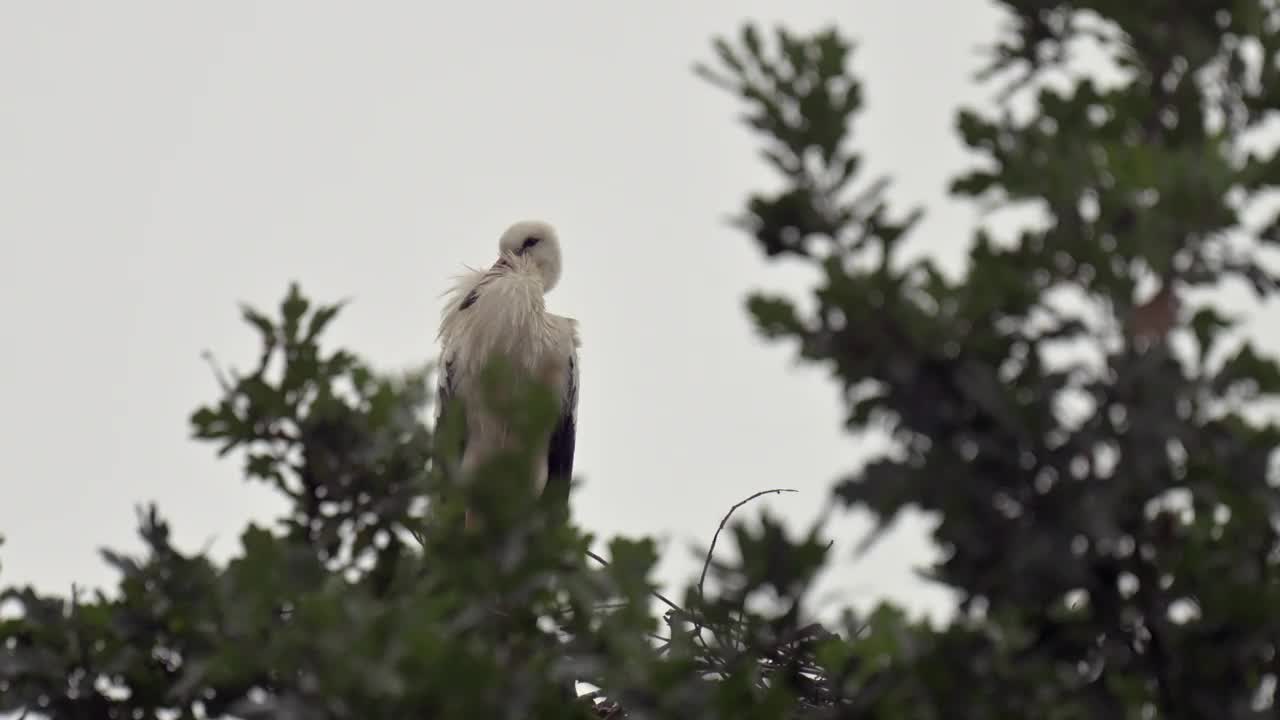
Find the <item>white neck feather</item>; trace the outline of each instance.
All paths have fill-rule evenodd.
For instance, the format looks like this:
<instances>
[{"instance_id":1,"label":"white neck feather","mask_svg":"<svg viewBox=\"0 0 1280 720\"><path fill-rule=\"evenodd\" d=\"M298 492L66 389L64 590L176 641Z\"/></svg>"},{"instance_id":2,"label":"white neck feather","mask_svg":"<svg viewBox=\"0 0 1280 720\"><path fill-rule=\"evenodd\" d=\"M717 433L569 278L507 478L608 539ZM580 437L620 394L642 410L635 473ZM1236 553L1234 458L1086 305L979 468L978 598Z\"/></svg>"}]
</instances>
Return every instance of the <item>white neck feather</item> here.
<instances>
[{"instance_id":1,"label":"white neck feather","mask_svg":"<svg viewBox=\"0 0 1280 720\"><path fill-rule=\"evenodd\" d=\"M541 277L533 264L517 263L513 269L498 273L478 273L465 278L456 286L443 314L439 336L445 348L464 350L466 357L462 359L468 370L477 370L494 353L499 353L518 366L533 368L544 353L555 347L559 325L546 311ZM460 304L474 289L480 296L469 308L461 309Z\"/></svg>"}]
</instances>

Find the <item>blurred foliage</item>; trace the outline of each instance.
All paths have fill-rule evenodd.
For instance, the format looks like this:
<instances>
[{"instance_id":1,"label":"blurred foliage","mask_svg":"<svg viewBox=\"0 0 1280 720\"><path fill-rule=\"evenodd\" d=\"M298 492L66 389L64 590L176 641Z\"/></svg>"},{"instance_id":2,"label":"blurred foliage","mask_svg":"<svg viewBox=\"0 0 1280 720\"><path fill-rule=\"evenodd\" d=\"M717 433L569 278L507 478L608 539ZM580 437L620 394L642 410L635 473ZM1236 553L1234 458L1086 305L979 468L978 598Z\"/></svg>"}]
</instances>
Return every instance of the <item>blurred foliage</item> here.
<instances>
[{"instance_id":1,"label":"blurred foliage","mask_svg":"<svg viewBox=\"0 0 1280 720\"><path fill-rule=\"evenodd\" d=\"M1005 239L985 227L976 233L962 274L951 278L930 259L906 259L901 246L921 215L888 211L884 181L851 181L861 158L848 147L845 114L860 103L857 85L837 71L851 47L831 30L801 40L779 30L769 52L755 27L717 47L721 68L700 71L747 104L746 122L766 139L766 157L785 179L781 191L753 196L740 222L768 255L790 255L814 267L821 279L807 303L768 293L751 297L749 309L765 337L795 342L803 359L829 367L843 389L850 429L885 428L896 447L837 484L836 501L871 513L883 529L908 506L933 513L943 558L927 575L960 597L960 614L945 630L909 630L889 657L881 683L855 693L860 717L1273 718L1280 629L1276 477L1268 473L1278 429L1260 404L1280 391L1275 360L1230 335L1237 324L1209 300L1184 310L1176 299L1241 280L1265 300L1276 288L1266 264L1278 222L1265 192L1280 181L1280 163L1273 150L1259 151L1257 133L1280 100L1280 10L1260 0L1157 2L1000 1L1009 24L982 75L1002 93L994 112L959 111L957 130L980 164L954 181L954 194L981 202L984 210L1030 206L1046 220ZM1143 302L1143 286L1167 289L1161 308Z\"/></svg>"},{"instance_id":2,"label":"blurred foliage","mask_svg":"<svg viewBox=\"0 0 1280 720\"><path fill-rule=\"evenodd\" d=\"M59 718L490 718L1273 718L1280 642L1276 481L1269 468L1278 433L1259 404L1280 392L1280 365L1238 336L1238 321L1197 291L1242 281L1264 299L1276 288L1264 257L1280 239L1280 215L1264 201L1280 177L1280 160L1254 140L1280 98L1280 12L1269 0L999 1L1008 22L982 75L1002 93L994 108L958 112L958 134L981 160L951 187L988 210L1031 205L1046 219L1008 239L979 228L959 276L902 250L919 232L920 211L893 211L885 179L864 180L850 133L863 93L849 66L853 47L837 30L764 32L754 25L714 43L716 62L696 72L738 98L782 189L752 195L738 223L769 257L788 256L819 272L812 298L753 294L747 307L764 337L796 344L803 359L829 367L839 384L850 430L887 429L895 447L834 485L833 503L871 514L882 531L907 507L933 513L943 558L926 575L960 597L959 613L944 627L913 621L891 605L845 615L836 629L816 623L806 602L816 574L833 562L820 524L796 535L771 516L721 523L738 552L707 555L705 572L675 603L654 587L655 542L614 537L604 559L562 506L536 503L516 451L462 483L449 450L456 418L429 423L430 373L380 374L349 350L326 350L323 340L341 305L316 305L293 286L274 315L242 309L263 348L249 373L217 373L222 396L191 415L194 437L242 460L245 479L266 483L289 499L289 512L270 527L247 527L238 553L224 564L176 549L156 508L141 511L142 556L102 552L122 578L115 590L52 597L23 586L4 587L0 618L0 711ZM511 409L529 431L550 420L545 395L533 388ZM1086 50L1115 66L1119 81L1079 70ZM485 531L462 532L460 506L480 508ZM566 689L575 680L597 689L575 698ZM493 382L519 390L498 368Z\"/></svg>"}]
</instances>

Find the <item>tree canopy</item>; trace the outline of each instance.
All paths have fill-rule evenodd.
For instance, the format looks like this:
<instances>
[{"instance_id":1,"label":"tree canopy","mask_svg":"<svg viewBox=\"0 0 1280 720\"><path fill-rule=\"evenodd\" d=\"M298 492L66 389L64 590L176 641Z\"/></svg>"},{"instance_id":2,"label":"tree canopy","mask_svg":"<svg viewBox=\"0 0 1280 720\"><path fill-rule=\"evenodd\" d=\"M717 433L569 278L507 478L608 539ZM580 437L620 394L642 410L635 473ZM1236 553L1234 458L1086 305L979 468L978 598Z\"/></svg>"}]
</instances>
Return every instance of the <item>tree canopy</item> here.
<instances>
[{"instance_id":1,"label":"tree canopy","mask_svg":"<svg viewBox=\"0 0 1280 720\"><path fill-rule=\"evenodd\" d=\"M62 597L6 585L0 631L0 710L61 718L463 718L486 717L783 718L1272 718L1280 654L1279 480L1270 463L1280 433L1265 404L1280 391L1280 364L1243 336L1212 290L1242 283L1265 301L1277 288L1267 260L1280 237L1280 215L1266 194L1280 179L1280 160L1260 135L1280 100L1280 11L1271 0L1000 0L1007 20L981 79L1003 93L990 108L958 110L955 125L976 163L952 183L955 197L988 208L1035 207L1044 219L1005 238L986 225L973 232L964 271L947 275L928 257L907 258L902 244L917 237L921 210L893 208L886 179L865 178L852 124L863 107L851 40L836 27L805 33L750 24L716 42L699 75L738 98L782 189L751 194L736 223L767 257L791 257L821 272L810 298L756 293L746 305L763 338L792 345L805 361L830 368L852 431L887 430L894 448L832 484L840 505L871 512L882 529L907 507L933 513L942 559L926 573L960 597L959 613L942 627L910 620L890 603L824 627L806 605L816 573L836 562L821 525L796 531L765 512L739 509L724 529L741 560L707 557L707 573L672 596L654 586L655 543L647 538L611 538L604 558L561 505L537 506L517 452L493 462L474 483L461 483L444 448L455 422L432 423L429 369L401 376L381 373L351 350L327 347L325 331L341 312L292 286L275 312L241 309L262 350L250 369L219 374L220 396L191 414L193 435L289 499L290 511L271 527L247 526L237 555L224 564L174 548L158 508L140 512L141 557L102 552L121 575L118 588ZM530 430L551 421L546 394L530 387L511 410ZM462 502L486 514L485 533L461 532ZM579 699L563 692L573 679L598 689ZM1081 55L1114 69L1105 80Z\"/></svg>"}]
</instances>

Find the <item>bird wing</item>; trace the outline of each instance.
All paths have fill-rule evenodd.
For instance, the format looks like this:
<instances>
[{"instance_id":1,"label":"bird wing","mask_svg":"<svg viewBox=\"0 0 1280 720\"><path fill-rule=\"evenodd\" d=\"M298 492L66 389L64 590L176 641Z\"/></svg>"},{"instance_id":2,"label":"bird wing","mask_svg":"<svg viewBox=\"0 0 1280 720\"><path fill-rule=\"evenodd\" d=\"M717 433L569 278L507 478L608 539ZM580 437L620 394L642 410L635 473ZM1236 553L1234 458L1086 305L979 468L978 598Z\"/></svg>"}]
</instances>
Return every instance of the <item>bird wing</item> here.
<instances>
[{"instance_id":1,"label":"bird wing","mask_svg":"<svg viewBox=\"0 0 1280 720\"><path fill-rule=\"evenodd\" d=\"M456 393L457 384L457 362L456 353L446 346L442 355L442 361L437 383L437 412L435 429L438 433L445 415L449 411ZM461 433L459 453L465 452L467 437L465 421Z\"/></svg>"},{"instance_id":2,"label":"bird wing","mask_svg":"<svg viewBox=\"0 0 1280 720\"><path fill-rule=\"evenodd\" d=\"M579 378L577 353L576 348L569 355L568 375L561 406L561 411L551 436L548 449L548 465L547 486L543 493L558 503L567 503L569 487L573 469L576 438L576 419L578 400Z\"/></svg>"},{"instance_id":3,"label":"bird wing","mask_svg":"<svg viewBox=\"0 0 1280 720\"><path fill-rule=\"evenodd\" d=\"M457 392L458 370L457 323L462 313L470 308L479 298L482 287L510 268L509 263L501 259L486 271L468 267L465 272L455 277L453 285L444 293L447 299L441 312L441 317L437 339L442 343L441 364L437 389L437 429ZM460 452L464 452L466 447L466 432L465 424L462 432Z\"/></svg>"}]
</instances>

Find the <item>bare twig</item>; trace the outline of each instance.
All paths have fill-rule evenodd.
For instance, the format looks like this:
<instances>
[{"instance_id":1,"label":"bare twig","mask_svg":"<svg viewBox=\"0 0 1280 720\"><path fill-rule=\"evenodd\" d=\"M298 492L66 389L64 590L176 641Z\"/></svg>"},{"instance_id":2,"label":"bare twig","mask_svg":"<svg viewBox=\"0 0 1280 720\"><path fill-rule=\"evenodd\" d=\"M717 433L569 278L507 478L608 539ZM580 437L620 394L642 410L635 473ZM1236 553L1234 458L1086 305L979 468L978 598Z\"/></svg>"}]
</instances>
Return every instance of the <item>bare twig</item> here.
<instances>
[{"instance_id":1,"label":"bare twig","mask_svg":"<svg viewBox=\"0 0 1280 720\"><path fill-rule=\"evenodd\" d=\"M685 610L661 594L656 591L650 591L652 595L676 612L685 615L689 614ZM595 560L606 567L610 566L609 562L597 554L589 550L585 550L586 555Z\"/></svg>"},{"instance_id":2,"label":"bare twig","mask_svg":"<svg viewBox=\"0 0 1280 720\"><path fill-rule=\"evenodd\" d=\"M757 492L732 506L722 519L714 535L706 556L698 584L698 593L700 601L703 596L703 588L708 571L720 533L723 531L734 512L741 507L760 497L770 494L792 493L799 492L795 489L775 488Z\"/></svg>"},{"instance_id":3,"label":"bare twig","mask_svg":"<svg viewBox=\"0 0 1280 720\"><path fill-rule=\"evenodd\" d=\"M778 494L797 491L793 489L781 488L775 488L757 492L733 505L723 517L713 537L705 558L697 587L698 601L700 606L704 606L704 584L719 536L736 510L758 498L770 494ZM702 634L704 609L700 607L698 614L694 619L694 625L693 634L704 648L710 653L707 643Z\"/></svg>"},{"instance_id":4,"label":"bare twig","mask_svg":"<svg viewBox=\"0 0 1280 720\"><path fill-rule=\"evenodd\" d=\"M232 385L223 369L219 365L211 351L206 350L201 353L201 356L210 367L219 386L225 392L230 392Z\"/></svg>"},{"instance_id":5,"label":"bare twig","mask_svg":"<svg viewBox=\"0 0 1280 720\"><path fill-rule=\"evenodd\" d=\"M781 637L775 638L765 648L756 648L755 660L765 676L772 677L781 671L799 675L806 695L802 702L807 707L829 706L842 702L825 671L812 657L812 644L833 636L820 623L811 624L786 631ZM733 658L722 657L710 648L701 631L704 626L704 614L701 607L689 612L657 591L649 592L670 608L668 615L686 619L694 623L693 638L706 654L699 660L702 671L725 678L736 664L752 656L751 650L745 647ZM705 583L719 537L736 511L745 505L765 495L799 492L788 488L774 488L757 492L733 505L722 518L711 541L697 585L698 601L702 605ZM586 549L586 555L607 568L611 564L598 554ZM664 643L662 651L669 647L670 639L649 633L649 637ZM602 700L608 693L600 690L594 697ZM597 713L601 711L605 703L596 704ZM748 638L743 638L744 645L751 642ZM731 627L727 629L732 634L735 629ZM621 707L615 706L617 712L621 712Z\"/></svg>"}]
</instances>

